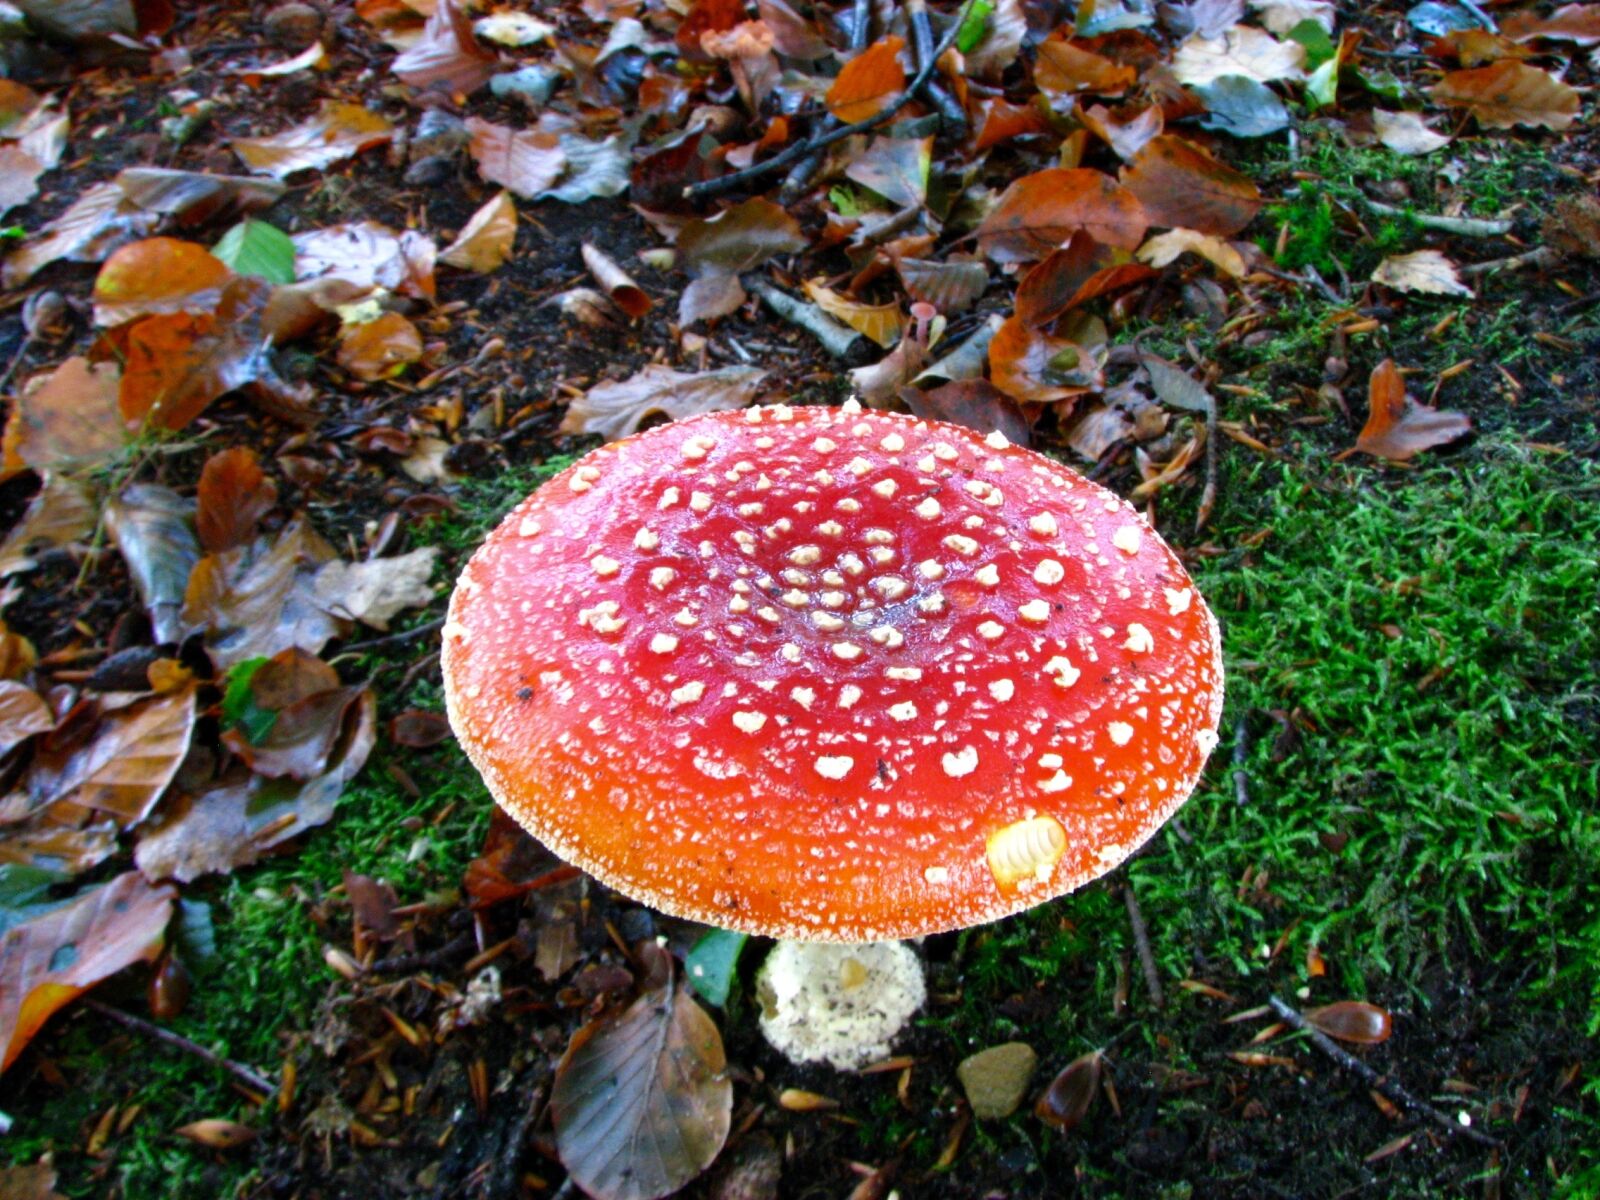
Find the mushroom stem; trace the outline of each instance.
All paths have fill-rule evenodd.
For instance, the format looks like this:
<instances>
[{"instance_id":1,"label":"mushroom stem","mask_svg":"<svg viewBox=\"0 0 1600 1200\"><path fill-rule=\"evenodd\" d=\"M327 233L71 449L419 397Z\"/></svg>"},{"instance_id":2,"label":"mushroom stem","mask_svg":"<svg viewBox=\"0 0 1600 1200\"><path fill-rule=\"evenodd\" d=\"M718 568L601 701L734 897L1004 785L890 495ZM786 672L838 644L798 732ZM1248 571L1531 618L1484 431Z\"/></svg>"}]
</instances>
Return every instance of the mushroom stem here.
<instances>
[{"instance_id":1,"label":"mushroom stem","mask_svg":"<svg viewBox=\"0 0 1600 1200\"><path fill-rule=\"evenodd\" d=\"M926 1000L926 988L921 960L906 942L830 943L779 940L757 976L756 993L761 1008L760 1025L769 1043L796 1064L822 1061L841 1070L855 1070L889 1055L892 1041Z\"/></svg>"}]
</instances>

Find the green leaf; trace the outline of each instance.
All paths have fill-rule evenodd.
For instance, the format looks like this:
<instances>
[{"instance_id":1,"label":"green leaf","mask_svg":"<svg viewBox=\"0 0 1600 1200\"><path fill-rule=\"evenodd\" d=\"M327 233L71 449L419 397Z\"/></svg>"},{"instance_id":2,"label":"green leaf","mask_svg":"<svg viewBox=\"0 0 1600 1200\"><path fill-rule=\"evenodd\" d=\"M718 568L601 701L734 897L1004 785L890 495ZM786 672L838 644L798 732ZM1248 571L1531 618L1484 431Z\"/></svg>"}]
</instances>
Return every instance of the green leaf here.
<instances>
[{"instance_id":1,"label":"green leaf","mask_svg":"<svg viewBox=\"0 0 1600 1200\"><path fill-rule=\"evenodd\" d=\"M68 878L65 874L24 863L0 863L0 936L15 926L24 924L42 914L67 902L66 900L54 900L49 897L50 888Z\"/></svg>"},{"instance_id":2,"label":"green leaf","mask_svg":"<svg viewBox=\"0 0 1600 1200\"><path fill-rule=\"evenodd\" d=\"M1339 61L1337 57L1323 63L1312 72L1307 81L1306 88L1307 96L1312 109L1332 105L1335 101L1339 77Z\"/></svg>"},{"instance_id":3,"label":"green leaf","mask_svg":"<svg viewBox=\"0 0 1600 1200\"><path fill-rule=\"evenodd\" d=\"M1289 38L1303 46L1307 52L1307 67L1314 70L1337 56L1337 47L1326 30L1316 20L1308 18L1295 26L1288 33Z\"/></svg>"},{"instance_id":4,"label":"green leaf","mask_svg":"<svg viewBox=\"0 0 1600 1200\"><path fill-rule=\"evenodd\" d=\"M213 255L241 275L255 276L279 285L293 283L295 276L295 248L291 239L274 225L255 219L247 219L228 230L212 249Z\"/></svg>"},{"instance_id":5,"label":"green leaf","mask_svg":"<svg viewBox=\"0 0 1600 1200\"><path fill-rule=\"evenodd\" d=\"M244 660L236 664L229 673L221 710L225 728L239 728L251 745L260 745L271 731L278 717L278 712L258 706L251 684L255 675L269 660L263 656Z\"/></svg>"},{"instance_id":6,"label":"green leaf","mask_svg":"<svg viewBox=\"0 0 1600 1200\"><path fill-rule=\"evenodd\" d=\"M710 1003L719 1007L725 1005L730 992L739 956L748 938L748 934L712 928L696 942L686 957L685 968L688 980L696 992Z\"/></svg>"},{"instance_id":7,"label":"green leaf","mask_svg":"<svg viewBox=\"0 0 1600 1200\"><path fill-rule=\"evenodd\" d=\"M964 54L969 53L982 41L987 31L989 19L994 9L993 0L975 0L958 33L956 44L960 52Z\"/></svg>"}]
</instances>

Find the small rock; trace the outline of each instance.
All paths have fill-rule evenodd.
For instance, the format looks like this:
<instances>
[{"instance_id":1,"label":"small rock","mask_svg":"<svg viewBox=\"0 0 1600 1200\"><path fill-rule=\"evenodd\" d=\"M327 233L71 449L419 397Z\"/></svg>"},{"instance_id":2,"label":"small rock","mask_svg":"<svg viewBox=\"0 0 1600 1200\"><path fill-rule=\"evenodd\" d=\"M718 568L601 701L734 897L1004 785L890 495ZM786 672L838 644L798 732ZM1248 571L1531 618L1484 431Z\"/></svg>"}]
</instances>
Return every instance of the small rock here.
<instances>
[{"instance_id":1,"label":"small rock","mask_svg":"<svg viewBox=\"0 0 1600 1200\"><path fill-rule=\"evenodd\" d=\"M966 1058L958 1066L957 1073L974 1116L980 1120L1003 1119L1012 1115L1019 1107L1036 1070L1037 1056L1031 1045L1020 1042L1010 1042L985 1049Z\"/></svg>"},{"instance_id":2,"label":"small rock","mask_svg":"<svg viewBox=\"0 0 1600 1200\"><path fill-rule=\"evenodd\" d=\"M287 3L273 9L264 17L263 25L268 38L275 43L282 46L303 49L320 36L324 19L318 10L305 3Z\"/></svg>"}]
</instances>

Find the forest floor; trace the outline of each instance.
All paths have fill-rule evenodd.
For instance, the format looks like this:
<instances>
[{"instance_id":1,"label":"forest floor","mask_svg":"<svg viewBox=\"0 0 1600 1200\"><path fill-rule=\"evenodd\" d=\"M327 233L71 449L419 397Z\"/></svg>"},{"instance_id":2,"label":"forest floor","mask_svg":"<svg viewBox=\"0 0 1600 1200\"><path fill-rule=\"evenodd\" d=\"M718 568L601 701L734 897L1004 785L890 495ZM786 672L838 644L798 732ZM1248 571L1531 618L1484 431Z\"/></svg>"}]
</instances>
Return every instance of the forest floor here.
<instances>
[{"instance_id":1,"label":"forest floor","mask_svg":"<svg viewBox=\"0 0 1600 1200\"><path fill-rule=\"evenodd\" d=\"M854 1074L788 1064L760 1038L750 984L766 946L751 942L717 1018L734 1084L733 1136L690 1197L818 1197L1589 1197L1600 1193L1600 565L1600 260L1579 255L1471 275L1472 296L1403 294L1364 283L1386 256L1427 247L1469 264L1540 246L1559 200L1594 195L1600 167L1590 116L1565 132L1465 130L1426 159L1347 139L1338 121L1296 113L1296 136L1235 143L1228 153L1267 201L1246 235L1294 287L1259 272L1220 287L1197 259L1163 269L1145 301L1109 312L1109 345L1162 356L1204 382L1217 407L1213 446L1149 503L1223 625L1228 687L1222 742L1189 804L1125 868L1025 915L921 942L931 996L887 1071ZM65 1197L570 1196L547 1106L553 1071L574 1032L642 987L630 946L656 934L681 953L703 932L567 873L527 837L498 822L478 776L442 729L436 629L464 558L516 501L599 439L560 430L568 400L655 363L767 367L766 399L840 403L851 381L808 334L748 303L686 339L672 313L685 275L639 255L662 239L623 197L520 202L516 253L491 273L439 271L436 296L409 309L428 345L410 374L362 380L322 350L284 349L280 373L317 395L314 421L290 424L234 392L178 436L98 467L100 480L163 482L187 497L217 450L248 447L279 485L262 529L277 535L296 511L349 558L436 547L426 598L381 630L341 629L322 654L343 684L369 687L377 705L373 750L323 822L239 865L185 881L170 937L189 984L155 997L160 1025L268 1078L272 1095L81 1002L54 1014L0 1077L7 1200L46 1168ZM139 52L38 63L30 87L64 89L71 153L9 222L33 234L92 187L135 165L236 172L227 139L299 121L336 89L415 125L381 43L352 13L340 15L331 74L240 87L223 64L274 59L265 9L191 15L176 33L193 62L174 80ZM7 596L6 636L31 642L39 662L7 675L39 690L81 687L101 656L158 639L126 628L149 601L102 531L34 556ZM448 241L495 192L462 157L424 184L381 149L303 176L257 216L292 234L365 219ZM0 368L13 363L12 389L91 348L94 263L56 261L0 297ZM1386 358L1404 367L1412 396L1470 419L1471 433L1399 462L1349 452L1364 426L1368 376ZM1454 1131L1381 1096L1275 1015L1272 997L1301 1010L1361 999L1389 1014L1390 1037L1346 1050L1447 1117ZM973 1122L955 1068L969 1053L1014 1040L1037 1051L1039 1069L1014 1117ZM639 320L586 324L553 300L586 280L581 244L601 245L659 303ZM1143 480L1134 438L1117 438L1092 462L1073 449L1064 410L1045 404L1032 443L1126 495ZM1063 1133L1036 1117L1033 1103L1058 1071L1105 1051L1079 1121ZM141 963L93 990L103 1006L149 1015L153 968ZM187 143L164 137L176 87L225 101ZM41 490L40 470L0 481L0 520L17 526ZM172 654L217 687L200 694L200 727L215 745L224 683L190 648ZM1419 226L1412 211L1510 222L1509 234L1462 236ZM24 307L46 289L68 298L54 330L32 335ZM10 930L43 893L10 874L0 904ZM233 221L207 217L181 234L212 245ZM114 859L89 866L77 884L112 878ZM474 109L516 121L515 109L480 97ZM1362 206L1380 196L1406 210L1387 217Z\"/></svg>"}]
</instances>

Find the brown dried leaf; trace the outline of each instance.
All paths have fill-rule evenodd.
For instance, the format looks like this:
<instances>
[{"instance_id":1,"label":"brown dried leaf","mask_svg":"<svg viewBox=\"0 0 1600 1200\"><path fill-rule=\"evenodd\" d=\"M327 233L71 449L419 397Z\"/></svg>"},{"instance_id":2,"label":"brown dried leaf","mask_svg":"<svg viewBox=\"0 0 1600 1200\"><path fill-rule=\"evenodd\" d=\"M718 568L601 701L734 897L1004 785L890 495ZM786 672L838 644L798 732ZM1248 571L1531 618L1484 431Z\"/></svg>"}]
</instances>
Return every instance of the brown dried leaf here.
<instances>
[{"instance_id":1,"label":"brown dried leaf","mask_svg":"<svg viewBox=\"0 0 1600 1200\"><path fill-rule=\"evenodd\" d=\"M477 211L451 244L439 255L438 260L442 264L483 274L493 272L511 257L517 228L517 213L509 192L502 190Z\"/></svg>"},{"instance_id":2,"label":"brown dried leaf","mask_svg":"<svg viewBox=\"0 0 1600 1200\"><path fill-rule=\"evenodd\" d=\"M469 116L464 124L471 137L469 150L483 178L498 184L527 199L535 198L555 183L565 169L567 160L558 134L536 130L516 130Z\"/></svg>"},{"instance_id":3,"label":"brown dried leaf","mask_svg":"<svg viewBox=\"0 0 1600 1200\"><path fill-rule=\"evenodd\" d=\"M1136 257L1154 268L1165 267L1185 253L1193 253L1209 261L1228 277L1238 279L1245 275L1246 267L1243 257L1235 248L1219 238L1192 229L1176 228L1150 238L1138 250Z\"/></svg>"},{"instance_id":4,"label":"brown dried leaf","mask_svg":"<svg viewBox=\"0 0 1600 1200\"><path fill-rule=\"evenodd\" d=\"M252 1142L258 1134L253 1128L228 1120L212 1118L193 1122L173 1131L175 1135L211 1149L226 1151L240 1148Z\"/></svg>"},{"instance_id":5,"label":"brown dried leaf","mask_svg":"<svg viewBox=\"0 0 1600 1200\"><path fill-rule=\"evenodd\" d=\"M828 110L837 120L849 124L876 116L898 98L906 83L906 73L900 57L906 45L902 38L890 35L874 43L844 65L828 90L825 100Z\"/></svg>"},{"instance_id":6,"label":"brown dried leaf","mask_svg":"<svg viewBox=\"0 0 1600 1200\"><path fill-rule=\"evenodd\" d=\"M386 119L359 104L324 100L316 116L277 134L262 137L234 139L231 144L234 151L250 170L279 179L303 170L320 169L392 140L394 130Z\"/></svg>"},{"instance_id":7,"label":"brown dried leaf","mask_svg":"<svg viewBox=\"0 0 1600 1200\"><path fill-rule=\"evenodd\" d=\"M898 303L893 301L878 305L872 305L850 300L824 285L818 279L804 282L804 289L808 297L827 314L886 349L898 342L905 325L905 318Z\"/></svg>"},{"instance_id":8,"label":"brown dried leaf","mask_svg":"<svg viewBox=\"0 0 1600 1200\"><path fill-rule=\"evenodd\" d=\"M405 368L422 357L423 349L421 334L409 319L397 312L384 312L373 320L346 326L342 329L336 356L339 365L356 378L367 381L376 381L391 378L404 372Z\"/></svg>"},{"instance_id":9,"label":"brown dried leaf","mask_svg":"<svg viewBox=\"0 0 1600 1200\"><path fill-rule=\"evenodd\" d=\"M1047 134L1050 129L1049 122L1036 105L1014 105L1001 98L985 98L977 102L974 122L977 132L974 148L979 153L1018 137Z\"/></svg>"},{"instance_id":10,"label":"brown dried leaf","mask_svg":"<svg viewBox=\"0 0 1600 1200\"><path fill-rule=\"evenodd\" d=\"M45 164L16 145L0 145L0 217L12 208L26 204L38 193L37 181L47 168Z\"/></svg>"},{"instance_id":11,"label":"brown dried leaf","mask_svg":"<svg viewBox=\"0 0 1600 1200\"><path fill-rule=\"evenodd\" d=\"M1202 233L1231 236L1247 226L1261 207L1260 193L1250 178L1225 165L1191 143L1173 134L1153 138L1121 173L1122 184L1140 201L1151 225L1193 229Z\"/></svg>"},{"instance_id":12,"label":"brown dried leaf","mask_svg":"<svg viewBox=\"0 0 1600 1200\"><path fill-rule=\"evenodd\" d=\"M33 689L17 682L0 680L0 754L6 754L27 738L53 729L56 721L48 705Z\"/></svg>"},{"instance_id":13,"label":"brown dried leaf","mask_svg":"<svg viewBox=\"0 0 1600 1200\"><path fill-rule=\"evenodd\" d=\"M34 555L42 550L73 544L88 535L96 527L98 508L83 483L52 471L46 471L40 491L30 502L22 517L0 544L0 578L35 569ZM0 631L0 646L12 635Z\"/></svg>"},{"instance_id":14,"label":"brown dried leaf","mask_svg":"<svg viewBox=\"0 0 1600 1200\"><path fill-rule=\"evenodd\" d=\"M995 386L1016 400L1023 402L1052 402L1070 399L1089 391L1098 390L1102 384L1099 368L1088 350L1074 342L1031 327L1014 315L999 328L989 346L990 377Z\"/></svg>"},{"instance_id":15,"label":"brown dried leaf","mask_svg":"<svg viewBox=\"0 0 1600 1200\"><path fill-rule=\"evenodd\" d=\"M1369 417L1357 440L1356 449L1378 457L1403 461L1427 449L1455 440L1471 430L1469 417L1459 412L1437 410L1407 397L1403 378L1392 359L1385 359L1373 370L1369 384Z\"/></svg>"},{"instance_id":16,"label":"brown dried leaf","mask_svg":"<svg viewBox=\"0 0 1600 1200\"><path fill-rule=\"evenodd\" d=\"M1074 98L1081 94L1120 95L1136 82L1137 76L1135 69L1073 44L1070 26L1056 30L1038 46L1034 75L1034 84L1062 110L1069 108Z\"/></svg>"},{"instance_id":17,"label":"brown dried leaf","mask_svg":"<svg viewBox=\"0 0 1600 1200\"><path fill-rule=\"evenodd\" d=\"M1015 305L1015 316L1030 326L1044 326L1092 299L1139 283L1155 275L1151 268L1130 261L1126 251L1099 244L1084 232L1074 235L1065 247L1051 252L1026 274L1019 285Z\"/></svg>"},{"instance_id":18,"label":"brown dried leaf","mask_svg":"<svg viewBox=\"0 0 1600 1200\"><path fill-rule=\"evenodd\" d=\"M926 392L908 388L902 397L915 417L953 422L985 434L998 429L1013 445L1030 445L1033 422L1021 407L985 379L951 381Z\"/></svg>"},{"instance_id":19,"label":"brown dried leaf","mask_svg":"<svg viewBox=\"0 0 1600 1200\"><path fill-rule=\"evenodd\" d=\"M981 79L996 79L1016 61L1029 31L1027 18L1020 0L996 0L987 20L982 38L965 56L965 71L971 77Z\"/></svg>"},{"instance_id":20,"label":"brown dried leaf","mask_svg":"<svg viewBox=\"0 0 1600 1200\"><path fill-rule=\"evenodd\" d=\"M1510 14L1499 22L1502 34L1514 41L1523 42L1538 39L1570 41L1586 48L1600 43L1600 4L1574 3L1557 8L1549 16L1541 18L1530 9Z\"/></svg>"},{"instance_id":21,"label":"brown dried leaf","mask_svg":"<svg viewBox=\"0 0 1600 1200\"><path fill-rule=\"evenodd\" d=\"M737 275L710 271L692 280L680 295L678 311L679 325L686 327L700 320L708 320L727 315L739 309L748 297Z\"/></svg>"},{"instance_id":22,"label":"brown dried leaf","mask_svg":"<svg viewBox=\"0 0 1600 1200\"><path fill-rule=\"evenodd\" d=\"M1304 1018L1317 1030L1331 1037L1356 1044L1369 1045L1380 1044L1392 1035L1392 1022L1390 1013L1381 1007L1360 1001L1342 1001L1305 1011Z\"/></svg>"},{"instance_id":23,"label":"brown dried leaf","mask_svg":"<svg viewBox=\"0 0 1600 1200\"><path fill-rule=\"evenodd\" d=\"M1471 298L1474 293L1461 279L1455 264L1437 250L1421 250L1406 254L1389 256L1382 260L1371 276L1372 281L1397 290L1422 294L1459 296Z\"/></svg>"},{"instance_id":24,"label":"brown dried leaf","mask_svg":"<svg viewBox=\"0 0 1600 1200\"><path fill-rule=\"evenodd\" d=\"M148 233L159 222L159 215L142 209L129 201L117 183L109 182L91 186L67 209L42 229L39 236L28 242L5 260L2 281L7 288L20 286L42 267L58 259L83 262L97 262L120 243Z\"/></svg>"},{"instance_id":25,"label":"brown dried leaf","mask_svg":"<svg viewBox=\"0 0 1600 1200\"><path fill-rule=\"evenodd\" d=\"M161 948L175 889L151 886L136 872L128 872L101 886L79 894L69 902L7 932L0 947L0 1042L4 1047L0 1070L7 1069L49 1016L98 983L135 962L152 960Z\"/></svg>"},{"instance_id":26,"label":"brown dried leaf","mask_svg":"<svg viewBox=\"0 0 1600 1200\"><path fill-rule=\"evenodd\" d=\"M760 368L737 366L699 373L685 374L659 364L649 364L627 380L600 383L571 403L560 430L567 434L600 433L608 442L636 433L646 419L660 414L673 421L698 413L741 408L753 399L768 372Z\"/></svg>"},{"instance_id":27,"label":"brown dried leaf","mask_svg":"<svg viewBox=\"0 0 1600 1200\"><path fill-rule=\"evenodd\" d=\"M977 230L981 250L996 262L1030 262L1044 257L1081 230L1100 243L1132 250L1141 242L1148 222L1137 197L1108 176L1095 170L1050 168L1013 181Z\"/></svg>"},{"instance_id":28,"label":"brown dried leaf","mask_svg":"<svg viewBox=\"0 0 1600 1200\"><path fill-rule=\"evenodd\" d=\"M1420 114L1406 111L1390 112L1375 109L1372 113L1374 129L1380 141L1390 149L1405 155L1421 155L1430 153L1449 144L1452 139L1448 136L1437 133L1426 124Z\"/></svg>"},{"instance_id":29,"label":"brown dried leaf","mask_svg":"<svg viewBox=\"0 0 1600 1200\"><path fill-rule=\"evenodd\" d=\"M223 287L234 274L227 266L198 244L167 237L140 240L121 247L106 260L96 279L93 291L95 324L113 327L148 315L178 313L204 314L215 310L220 301Z\"/></svg>"},{"instance_id":30,"label":"brown dried leaf","mask_svg":"<svg viewBox=\"0 0 1600 1200\"><path fill-rule=\"evenodd\" d=\"M622 268L619 264L606 253L590 243L582 243L581 254L586 267L614 304L631 318L641 317L653 307L653 301Z\"/></svg>"},{"instance_id":31,"label":"brown dried leaf","mask_svg":"<svg viewBox=\"0 0 1600 1200\"><path fill-rule=\"evenodd\" d=\"M87 359L74 356L23 392L15 403L5 436L8 465L20 464L42 470L56 468L79 470L101 465L115 459L131 440L119 414L117 400L120 382L116 365L109 363L91 365Z\"/></svg>"},{"instance_id":32,"label":"brown dried leaf","mask_svg":"<svg viewBox=\"0 0 1600 1200\"><path fill-rule=\"evenodd\" d=\"M1103 1062L1102 1052L1096 1049L1074 1060L1055 1077L1036 1103L1035 1114L1041 1121L1062 1133L1069 1132L1081 1122L1099 1091Z\"/></svg>"},{"instance_id":33,"label":"brown dried leaf","mask_svg":"<svg viewBox=\"0 0 1600 1200\"><path fill-rule=\"evenodd\" d=\"M926 199L934 138L929 136L924 138L874 138L866 151L852 160L845 169L846 176L853 181L881 195L898 209L919 208Z\"/></svg>"},{"instance_id":34,"label":"brown dried leaf","mask_svg":"<svg viewBox=\"0 0 1600 1200\"><path fill-rule=\"evenodd\" d=\"M1518 125L1560 131L1569 128L1579 117L1580 99L1577 91L1539 68L1517 61L1503 60L1484 67L1449 72L1429 90L1433 100L1441 106L1470 110L1481 128L1508 129Z\"/></svg>"},{"instance_id":35,"label":"brown dried leaf","mask_svg":"<svg viewBox=\"0 0 1600 1200\"><path fill-rule=\"evenodd\" d=\"M426 606L434 599L430 583L439 549L430 545L401 555L353 563L336 560L329 562L318 571L312 585L312 593L317 603L339 618L357 621L380 630L387 630L389 621L403 609Z\"/></svg>"},{"instance_id":36,"label":"brown dried leaf","mask_svg":"<svg viewBox=\"0 0 1600 1200\"><path fill-rule=\"evenodd\" d=\"M180 225L193 226L269 207L285 195L288 186L278 181L250 177L151 167L133 167L119 172L114 181L129 201L146 211L173 217Z\"/></svg>"},{"instance_id":37,"label":"brown dried leaf","mask_svg":"<svg viewBox=\"0 0 1600 1200\"><path fill-rule=\"evenodd\" d=\"M51 1161L51 1155L47 1153L37 1163L0 1168L0 1196L7 1200L68 1200L54 1189L58 1178Z\"/></svg>"},{"instance_id":38,"label":"brown dried leaf","mask_svg":"<svg viewBox=\"0 0 1600 1200\"><path fill-rule=\"evenodd\" d=\"M414 749L425 749L442 743L452 737L451 726L443 713L430 711L410 709L396 715L389 723L389 736L395 744Z\"/></svg>"},{"instance_id":39,"label":"brown dried leaf","mask_svg":"<svg viewBox=\"0 0 1600 1200\"><path fill-rule=\"evenodd\" d=\"M675 1192L704 1170L720 1152L731 1126L732 1091L721 1039L714 1023L683 988L668 983L644 993L620 1015L595 1020L578 1031L557 1069L550 1101L558 1154L576 1183L595 1200L651 1200Z\"/></svg>"},{"instance_id":40,"label":"brown dried leaf","mask_svg":"<svg viewBox=\"0 0 1600 1200\"><path fill-rule=\"evenodd\" d=\"M752 198L710 219L692 219L681 230L677 242L680 264L692 274L738 274L760 265L776 255L798 253L808 248L809 242L802 234L798 222L778 205L761 198Z\"/></svg>"},{"instance_id":41,"label":"brown dried leaf","mask_svg":"<svg viewBox=\"0 0 1600 1200\"><path fill-rule=\"evenodd\" d=\"M1120 158L1131 161L1153 138L1161 135L1164 129L1164 115L1160 104L1111 110L1102 105L1097 104L1078 113L1078 119L1093 133L1105 141Z\"/></svg>"},{"instance_id":42,"label":"brown dried leaf","mask_svg":"<svg viewBox=\"0 0 1600 1200\"><path fill-rule=\"evenodd\" d=\"M772 32L775 50L784 56L803 61L815 61L831 54L830 48L811 23L804 18L784 0L757 0L757 10L761 19Z\"/></svg>"},{"instance_id":43,"label":"brown dried leaf","mask_svg":"<svg viewBox=\"0 0 1600 1200\"><path fill-rule=\"evenodd\" d=\"M316 280L325 284L341 283L349 286L330 295L328 307L337 307L374 288L382 288L421 299L432 300L436 292L434 270L437 249L428 237L411 229L397 233L376 222L364 220L302 233L294 237L296 278L301 281Z\"/></svg>"},{"instance_id":44,"label":"brown dried leaf","mask_svg":"<svg viewBox=\"0 0 1600 1200\"><path fill-rule=\"evenodd\" d=\"M895 265L908 295L915 302L930 304L942 314L949 315L962 311L976 303L988 287L989 273L983 262L974 260L959 261L940 261L912 258L898 258Z\"/></svg>"},{"instance_id":45,"label":"brown dried leaf","mask_svg":"<svg viewBox=\"0 0 1600 1200\"><path fill-rule=\"evenodd\" d=\"M302 783L288 778L269 780L255 774L242 781L229 781L193 796L180 796L168 804L162 816L135 848L135 861L143 873L151 879L172 878L186 883L206 873L229 871L257 860L273 847L331 819L337 799L364 764L376 737L376 700L371 692L363 689L356 703L346 709L340 739L328 771Z\"/></svg>"},{"instance_id":46,"label":"brown dried leaf","mask_svg":"<svg viewBox=\"0 0 1600 1200\"><path fill-rule=\"evenodd\" d=\"M201 546L207 553L218 554L248 543L254 536L258 522L277 503L277 486L263 471L253 449L235 447L210 456L202 468L197 493L196 528Z\"/></svg>"},{"instance_id":47,"label":"brown dried leaf","mask_svg":"<svg viewBox=\"0 0 1600 1200\"><path fill-rule=\"evenodd\" d=\"M195 505L165 486L138 482L127 486L106 505L105 523L108 534L125 561L130 576L150 616L157 643L177 642L183 633L179 614L189 575L200 554L192 526Z\"/></svg>"},{"instance_id":48,"label":"brown dried leaf","mask_svg":"<svg viewBox=\"0 0 1600 1200\"><path fill-rule=\"evenodd\" d=\"M269 731L259 742L252 743L240 729L229 730L224 736L224 743L258 775L274 779L310 780L322 774L329 765L329 759L345 725L347 712L367 694L361 686L333 687L294 699L283 705L257 703L278 714Z\"/></svg>"},{"instance_id":49,"label":"brown dried leaf","mask_svg":"<svg viewBox=\"0 0 1600 1200\"><path fill-rule=\"evenodd\" d=\"M480 45L473 31L472 22L453 0L438 0L419 38L395 60L392 66L395 75L411 86L421 89L438 86L450 94L467 95L481 87L496 70L498 60L495 53Z\"/></svg>"}]
</instances>

